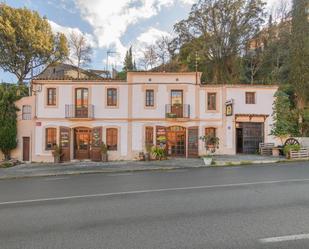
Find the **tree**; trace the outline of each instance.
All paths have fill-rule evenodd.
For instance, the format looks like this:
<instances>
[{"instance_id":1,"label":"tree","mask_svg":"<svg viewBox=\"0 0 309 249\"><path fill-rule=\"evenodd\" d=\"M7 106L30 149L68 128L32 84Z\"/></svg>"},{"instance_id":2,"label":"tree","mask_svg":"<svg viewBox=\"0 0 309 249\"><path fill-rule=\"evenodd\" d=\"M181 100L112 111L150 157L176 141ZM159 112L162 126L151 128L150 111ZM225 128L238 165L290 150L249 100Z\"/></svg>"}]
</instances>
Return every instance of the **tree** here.
<instances>
[{"instance_id":1,"label":"tree","mask_svg":"<svg viewBox=\"0 0 309 249\"><path fill-rule=\"evenodd\" d=\"M157 55L155 51L155 46L153 45L148 45L143 52L143 56L140 58L139 63L144 69L145 70L151 69L156 65L157 61Z\"/></svg>"},{"instance_id":2,"label":"tree","mask_svg":"<svg viewBox=\"0 0 309 249\"><path fill-rule=\"evenodd\" d=\"M124 62L124 66L123 70L126 72L135 70L134 69L134 65L132 51L132 45L126 53L126 54Z\"/></svg>"},{"instance_id":3,"label":"tree","mask_svg":"<svg viewBox=\"0 0 309 249\"><path fill-rule=\"evenodd\" d=\"M17 138L16 140L17 132L17 113L18 109L15 105L15 101L21 97L19 88L15 85L9 84L1 84L0 87L0 149L4 155L6 160L10 160L10 153L12 149L16 148L17 144Z\"/></svg>"},{"instance_id":4,"label":"tree","mask_svg":"<svg viewBox=\"0 0 309 249\"><path fill-rule=\"evenodd\" d=\"M171 59L173 51L172 52L171 45L171 41L167 36L163 36L155 42L155 50L156 57L159 61L162 66L163 66L163 70L165 70L165 66L167 62Z\"/></svg>"},{"instance_id":5,"label":"tree","mask_svg":"<svg viewBox=\"0 0 309 249\"><path fill-rule=\"evenodd\" d=\"M283 143L283 139L288 136L293 135L297 135L298 133L297 114L295 117L295 113L292 109L291 101L290 100L288 95L282 91L278 91L275 95L276 98L273 105L273 113L272 115L274 123L270 134L280 138L282 145Z\"/></svg>"},{"instance_id":6,"label":"tree","mask_svg":"<svg viewBox=\"0 0 309 249\"><path fill-rule=\"evenodd\" d=\"M0 4L0 66L3 70L14 74L17 78L20 85L26 80L30 79L29 73L39 74L43 68L52 63L63 60L68 54L67 41L65 36L59 33L55 36L52 32L50 25L46 19L41 17L37 12L22 8L15 9L4 4Z\"/></svg>"},{"instance_id":7,"label":"tree","mask_svg":"<svg viewBox=\"0 0 309 249\"><path fill-rule=\"evenodd\" d=\"M293 85L296 96L296 102L299 114L299 118L300 128L303 124L304 116L304 109L308 100L309 90L309 32L308 11L309 5L307 0L293 0L292 15L292 27L290 47L290 66L291 70L290 75L290 83ZM301 128L301 133L303 132Z\"/></svg>"},{"instance_id":8,"label":"tree","mask_svg":"<svg viewBox=\"0 0 309 249\"><path fill-rule=\"evenodd\" d=\"M92 47L91 47L87 41L86 37L82 34L76 32L72 32L69 37L70 56L69 60L70 60L72 64L76 66L78 71L78 80L80 77L80 72L81 68L87 66L91 61L91 57L93 53Z\"/></svg>"},{"instance_id":9,"label":"tree","mask_svg":"<svg viewBox=\"0 0 309 249\"><path fill-rule=\"evenodd\" d=\"M264 13L263 9L265 4L262 0L199 0L197 4L194 4L188 18L177 23L173 28L178 35L178 44L181 46L198 38L200 48L199 55L204 58L211 67L210 81L214 83L222 83L238 81L240 73L240 68L239 57L250 39L255 36L260 29L260 27L263 22Z\"/></svg>"}]
</instances>

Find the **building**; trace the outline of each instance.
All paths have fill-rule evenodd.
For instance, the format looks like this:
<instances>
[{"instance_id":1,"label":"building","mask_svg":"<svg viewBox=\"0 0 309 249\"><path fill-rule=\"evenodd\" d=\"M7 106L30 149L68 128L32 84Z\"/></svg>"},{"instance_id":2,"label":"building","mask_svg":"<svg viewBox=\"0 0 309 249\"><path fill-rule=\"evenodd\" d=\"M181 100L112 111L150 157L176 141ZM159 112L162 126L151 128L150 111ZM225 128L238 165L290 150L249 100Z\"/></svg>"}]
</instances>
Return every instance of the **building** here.
<instances>
[{"instance_id":1,"label":"building","mask_svg":"<svg viewBox=\"0 0 309 249\"><path fill-rule=\"evenodd\" d=\"M272 123L272 107L277 86L253 85L203 85L200 81L201 73L189 72L185 73L145 72L129 72L126 81L114 80L103 80L43 79L39 78L32 81L34 94L16 102L20 109L18 124L18 148L12 152L12 156L23 161L53 161L52 150L54 145L60 145L63 154L62 161L91 159L89 160L100 160L100 152L101 140L107 145L110 160L126 160L137 159L140 152L145 151L146 144L166 144L168 155L175 157L194 157L204 155L205 151L203 143L199 137L209 133L215 133L220 140L219 148L216 153L220 154L257 153L259 142L273 142L274 138L269 135Z\"/></svg>"}]
</instances>

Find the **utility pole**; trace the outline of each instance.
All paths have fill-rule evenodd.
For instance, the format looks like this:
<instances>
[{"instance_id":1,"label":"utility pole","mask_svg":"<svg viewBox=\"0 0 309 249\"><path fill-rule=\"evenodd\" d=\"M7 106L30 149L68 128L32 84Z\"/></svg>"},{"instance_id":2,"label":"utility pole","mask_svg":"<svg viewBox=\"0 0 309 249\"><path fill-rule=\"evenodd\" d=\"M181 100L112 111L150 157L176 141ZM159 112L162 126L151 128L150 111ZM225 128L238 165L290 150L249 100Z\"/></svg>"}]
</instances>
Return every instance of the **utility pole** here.
<instances>
[{"instance_id":1,"label":"utility pole","mask_svg":"<svg viewBox=\"0 0 309 249\"><path fill-rule=\"evenodd\" d=\"M196 50L195 55L195 64L196 78L196 86L198 83L198 64L199 56L198 58L198 53Z\"/></svg>"}]
</instances>

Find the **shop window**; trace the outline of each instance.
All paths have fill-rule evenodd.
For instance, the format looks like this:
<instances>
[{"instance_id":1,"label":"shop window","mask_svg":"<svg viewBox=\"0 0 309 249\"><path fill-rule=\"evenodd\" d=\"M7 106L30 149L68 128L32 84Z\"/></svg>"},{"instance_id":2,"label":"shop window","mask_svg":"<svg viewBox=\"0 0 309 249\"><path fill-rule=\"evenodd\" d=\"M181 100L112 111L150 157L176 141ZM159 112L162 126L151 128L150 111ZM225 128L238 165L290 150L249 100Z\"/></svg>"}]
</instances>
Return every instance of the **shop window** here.
<instances>
[{"instance_id":1,"label":"shop window","mask_svg":"<svg viewBox=\"0 0 309 249\"><path fill-rule=\"evenodd\" d=\"M45 140L46 142L45 149L47 150L51 150L57 145L56 136L57 131L56 128L46 128L46 136Z\"/></svg>"},{"instance_id":2,"label":"shop window","mask_svg":"<svg viewBox=\"0 0 309 249\"><path fill-rule=\"evenodd\" d=\"M116 151L118 146L118 130L115 128L107 128L106 131L106 145L108 150L112 151Z\"/></svg>"}]
</instances>

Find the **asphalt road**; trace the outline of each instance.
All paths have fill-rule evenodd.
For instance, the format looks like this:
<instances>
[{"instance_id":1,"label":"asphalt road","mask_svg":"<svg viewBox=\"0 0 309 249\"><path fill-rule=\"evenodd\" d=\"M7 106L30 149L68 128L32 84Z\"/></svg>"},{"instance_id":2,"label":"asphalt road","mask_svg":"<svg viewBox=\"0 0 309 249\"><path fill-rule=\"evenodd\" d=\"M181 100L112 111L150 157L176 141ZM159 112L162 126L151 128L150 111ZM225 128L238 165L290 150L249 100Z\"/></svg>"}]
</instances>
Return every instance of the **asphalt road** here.
<instances>
[{"instance_id":1,"label":"asphalt road","mask_svg":"<svg viewBox=\"0 0 309 249\"><path fill-rule=\"evenodd\" d=\"M131 248L137 249L160 248L169 248L182 249L186 248L217 249L225 248L232 249L278 248L282 249L309 248L309 162L291 164L239 167L180 170L166 172L155 172L116 174L105 174L4 180L0 181L0 248L32 249L41 248L66 248L83 249L106 248L110 249Z\"/></svg>"}]
</instances>

